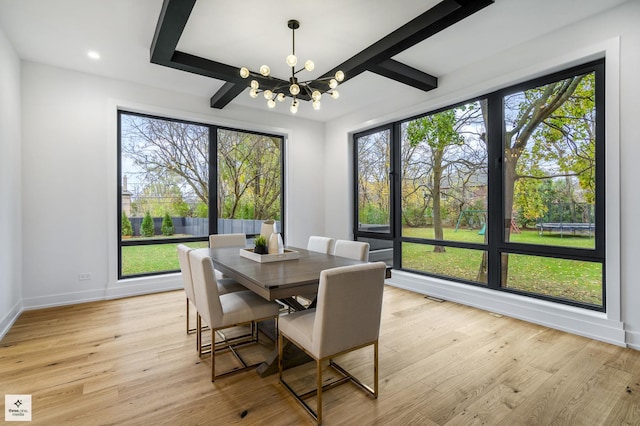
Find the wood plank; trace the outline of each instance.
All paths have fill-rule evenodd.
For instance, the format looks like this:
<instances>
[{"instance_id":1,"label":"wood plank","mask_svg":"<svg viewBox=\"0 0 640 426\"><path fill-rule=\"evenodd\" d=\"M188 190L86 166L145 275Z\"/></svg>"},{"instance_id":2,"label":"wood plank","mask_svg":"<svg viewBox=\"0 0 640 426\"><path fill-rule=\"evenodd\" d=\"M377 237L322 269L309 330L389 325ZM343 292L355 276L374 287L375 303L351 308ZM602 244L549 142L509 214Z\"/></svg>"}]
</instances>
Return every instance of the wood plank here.
<instances>
[{"instance_id":1,"label":"wood plank","mask_svg":"<svg viewBox=\"0 0 640 426\"><path fill-rule=\"evenodd\" d=\"M640 424L640 353L506 317L495 317L487 312L449 302L438 303L408 291L389 287L385 289L380 340L380 397L376 400L367 396L350 383L324 392L325 424L443 425L468 424ZM32 394L35 425L140 424L268 424L289 425L314 424L308 415L277 381L277 375L262 378L250 371L210 381L210 358L199 358L195 349L195 335L185 334L184 292L177 291L137 297L24 312L0 343L0 394ZM337 359L366 382L372 380L372 352L366 348ZM243 348L248 357L258 359L274 347L266 338L262 346ZM234 366L232 357L217 357L217 367L223 369ZM313 383L314 377L300 377L300 384Z\"/></svg>"}]
</instances>

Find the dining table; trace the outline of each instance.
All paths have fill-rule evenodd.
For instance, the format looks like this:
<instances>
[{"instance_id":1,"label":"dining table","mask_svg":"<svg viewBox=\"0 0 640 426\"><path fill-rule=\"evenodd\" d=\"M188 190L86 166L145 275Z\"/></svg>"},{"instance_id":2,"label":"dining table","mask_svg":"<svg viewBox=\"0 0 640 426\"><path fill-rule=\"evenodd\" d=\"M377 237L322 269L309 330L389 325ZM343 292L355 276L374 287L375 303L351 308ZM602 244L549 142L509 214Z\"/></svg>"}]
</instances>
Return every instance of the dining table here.
<instances>
[{"instance_id":1,"label":"dining table","mask_svg":"<svg viewBox=\"0 0 640 426\"><path fill-rule=\"evenodd\" d=\"M288 258L284 256L278 260L261 262L241 255L239 251L252 249L233 247L221 247L208 249L215 268L226 276L233 279L255 293L267 300L280 302L287 307L294 310L301 310L309 308L298 302L295 296L316 294L318 289L321 271L328 269L365 263L364 261L311 251L301 248L286 246L285 250L290 253L295 252L297 258ZM266 361L257 368L257 372L261 377L265 377L278 371L278 352L276 348ZM277 337L275 333L275 327L266 325L261 328L263 332L275 341ZM292 362L301 362L301 358L292 357ZM299 355L304 358L304 354Z\"/></svg>"},{"instance_id":2,"label":"dining table","mask_svg":"<svg viewBox=\"0 0 640 426\"><path fill-rule=\"evenodd\" d=\"M321 270L364 263L363 261L311 251L301 248L286 246L285 250L297 253L297 258L285 260L285 256L280 260L265 262L260 262L240 255L240 250L251 250L246 248L230 247L209 248L209 255L212 259L216 269L265 299L270 301L279 300L297 311L306 308L296 301L295 296L313 294L317 293Z\"/></svg>"}]
</instances>

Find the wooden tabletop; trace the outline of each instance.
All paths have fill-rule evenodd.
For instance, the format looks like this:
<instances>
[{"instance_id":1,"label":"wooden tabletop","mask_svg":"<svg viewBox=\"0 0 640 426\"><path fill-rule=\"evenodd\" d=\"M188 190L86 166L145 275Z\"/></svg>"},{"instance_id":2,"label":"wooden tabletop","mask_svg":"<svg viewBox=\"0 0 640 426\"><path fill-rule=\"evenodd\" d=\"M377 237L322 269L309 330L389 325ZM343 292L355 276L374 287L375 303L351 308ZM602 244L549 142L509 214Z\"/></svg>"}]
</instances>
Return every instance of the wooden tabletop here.
<instances>
[{"instance_id":1,"label":"wooden tabletop","mask_svg":"<svg viewBox=\"0 0 640 426\"><path fill-rule=\"evenodd\" d=\"M299 252L300 255L298 259L262 263L240 256L240 247L221 247L208 249L216 269L229 276L267 300L283 299L298 295L316 293L319 281L320 272L326 269L363 263L362 261L310 251L301 248L291 247L286 248Z\"/></svg>"}]
</instances>

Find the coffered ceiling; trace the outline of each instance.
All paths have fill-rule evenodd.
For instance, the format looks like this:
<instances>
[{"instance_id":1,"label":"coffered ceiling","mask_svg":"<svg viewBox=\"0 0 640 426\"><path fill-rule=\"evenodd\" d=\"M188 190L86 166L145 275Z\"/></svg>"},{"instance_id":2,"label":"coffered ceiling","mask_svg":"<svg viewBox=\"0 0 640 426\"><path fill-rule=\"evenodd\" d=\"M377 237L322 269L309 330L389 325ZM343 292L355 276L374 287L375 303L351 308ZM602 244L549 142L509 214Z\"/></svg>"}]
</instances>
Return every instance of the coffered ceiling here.
<instances>
[{"instance_id":1,"label":"coffered ceiling","mask_svg":"<svg viewBox=\"0 0 640 426\"><path fill-rule=\"evenodd\" d=\"M429 85L455 71L503 50L621 4L624 0L425 0L280 0L274 3L255 0L74 0L0 0L0 27L22 59L157 87L198 96L208 105L211 101L226 109L241 106L261 109L270 114L290 114L285 104L269 110L264 99L252 99L241 85L248 83L231 74L243 65L255 71L263 64L269 64L275 78L288 79L290 72L284 61L291 49L291 30L286 26L289 19L301 21L296 34L296 55L302 60L311 59L315 62L314 79L341 66L348 66L346 81L339 87L341 98L324 100L321 111L314 111L308 102L302 102L297 116L320 121L327 121L393 97L401 97L409 102L420 102L429 96ZM430 22L417 24L391 39L384 39L419 16ZM220 73L210 64L223 64L231 71ZM99 51L100 60L86 57L89 50ZM165 24L169 40L158 40ZM428 28L420 33L419 26ZM173 8L175 13L163 13Z\"/></svg>"}]
</instances>

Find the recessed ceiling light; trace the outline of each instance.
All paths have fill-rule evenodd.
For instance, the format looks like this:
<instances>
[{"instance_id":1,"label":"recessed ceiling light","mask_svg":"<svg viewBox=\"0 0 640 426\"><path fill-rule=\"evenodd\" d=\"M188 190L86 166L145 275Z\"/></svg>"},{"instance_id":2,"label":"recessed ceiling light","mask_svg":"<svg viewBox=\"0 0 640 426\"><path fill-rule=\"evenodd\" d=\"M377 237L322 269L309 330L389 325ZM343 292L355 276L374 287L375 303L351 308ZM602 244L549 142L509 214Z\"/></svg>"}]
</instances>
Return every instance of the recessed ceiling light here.
<instances>
[{"instance_id":1,"label":"recessed ceiling light","mask_svg":"<svg viewBox=\"0 0 640 426\"><path fill-rule=\"evenodd\" d=\"M94 51L89 51L87 54L89 58L96 60L100 59L100 54L98 52Z\"/></svg>"}]
</instances>

